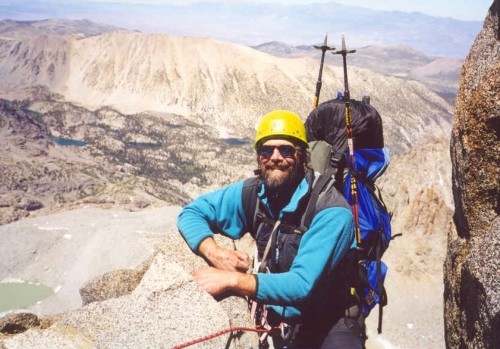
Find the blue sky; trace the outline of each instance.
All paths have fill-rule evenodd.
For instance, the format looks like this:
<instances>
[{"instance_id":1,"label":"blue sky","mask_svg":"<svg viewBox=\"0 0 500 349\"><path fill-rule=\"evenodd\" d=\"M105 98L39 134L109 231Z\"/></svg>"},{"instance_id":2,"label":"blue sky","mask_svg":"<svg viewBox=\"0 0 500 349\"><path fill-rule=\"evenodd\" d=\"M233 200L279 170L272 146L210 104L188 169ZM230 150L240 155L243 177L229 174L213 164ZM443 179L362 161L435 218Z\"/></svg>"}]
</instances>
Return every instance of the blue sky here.
<instances>
[{"instance_id":1,"label":"blue sky","mask_svg":"<svg viewBox=\"0 0 500 349\"><path fill-rule=\"evenodd\" d=\"M413 1L405 0L337 0L337 2L347 5L364 7L379 10L398 10L406 12L421 12L430 15L440 17L449 17L462 20L476 20L483 21L493 0L411 0Z\"/></svg>"},{"instance_id":2,"label":"blue sky","mask_svg":"<svg viewBox=\"0 0 500 349\"><path fill-rule=\"evenodd\" d=\"M307 45L320 42L326 32L333 43L340 38L341 33L349 37L349 45L356 47L371 45L382 46L404 44L429 55L454 57L463 59L480 30L493 0L315 0L191 0L0 0L0 18L8 18L16 20L39 20L49 18L84 19L147 33L169 34L175 36L200 36L228 42L253 46L277 40L290 45ZM400 14L393 11L402 11L408 14ZM273 4L286 6L269 6Z\"/></svg>"},{"instance_id":3,"label":"blue sky","mask_svg":"<svg viewBox=\"0 0 500 349\"><path fill-rule=\"evenodd\" d=\"M364 7L377 10L392 11L397 10L405 12L421 12L432 16L443 17L449 17L461 20L483 21L493 0L336 0L336 2L346 5ZM263 3L278 3L283 5L292 4L302 4L323 2L332 2L325 0L223 0L203 0L206 2L217 2L240 3L244 2ZM92 0L98 2L104 1L110 2L147 3L166 3L179 5L196 2L191 0L148 0L144 1L138 0Z\"/></svg>"}]
</instances>

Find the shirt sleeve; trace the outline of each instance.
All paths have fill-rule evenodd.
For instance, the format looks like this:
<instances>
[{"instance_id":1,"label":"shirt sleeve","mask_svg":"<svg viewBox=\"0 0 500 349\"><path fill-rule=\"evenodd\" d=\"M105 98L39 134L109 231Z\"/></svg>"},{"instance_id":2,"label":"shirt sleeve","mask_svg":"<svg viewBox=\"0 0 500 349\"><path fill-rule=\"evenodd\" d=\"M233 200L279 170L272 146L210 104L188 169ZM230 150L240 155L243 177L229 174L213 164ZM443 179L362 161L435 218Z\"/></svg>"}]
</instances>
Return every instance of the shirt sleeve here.
<instances>
[{"instance_id":1,"label":"shirt sleeve","mask_svg":"<svg viewBox=\"0 0 500 349\"><path fill-rule=\"evenodd\" d=\"M309 296L323 273L334 269L349 249L356 247L354 232L354 224L351 211L345 208L333 207L321 211L314 218L309 229L304 235L299 246L298 252L289 271L284 273L276 274L267 274L261 273L257 274L258 284L256 299L270 305L297 305Z\"/></svg>"},{"instance_id":2,"label":"shirt sleeve","mask_svg":"<svg viewBox=\"0 0 500 349\"><path fill-rule=\"evenodd\" d=\"M191 203L183 208L180 213L177 220L177 226L180 232L192 250L198 252L199 245L205 239L214 235L214 233L220 233L234 239L242 237L245 232L246 220L243 209L242 202L242 196L243 180L222 189L206 194L200 196Z\"/></svg>"}]
</instances>

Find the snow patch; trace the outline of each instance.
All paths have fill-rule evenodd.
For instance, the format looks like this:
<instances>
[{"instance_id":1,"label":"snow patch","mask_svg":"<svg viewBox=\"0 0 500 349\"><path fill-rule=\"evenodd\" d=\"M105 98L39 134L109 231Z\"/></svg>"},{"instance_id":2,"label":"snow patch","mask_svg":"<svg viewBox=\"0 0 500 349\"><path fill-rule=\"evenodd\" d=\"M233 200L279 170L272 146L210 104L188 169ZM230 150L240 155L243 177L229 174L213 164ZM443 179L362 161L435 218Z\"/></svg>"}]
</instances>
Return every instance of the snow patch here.
<instances>
[{"instance_id":1,"label":"snow patch","mask_svg":"<svg viewBox=\"0 0 500 349\"><path fill-rule=\"evenodd\" d=\"M376 340L383 348L384 349L394 349L398 348L396 347L391 343L387 340L379 336L379 337L376 338Z\"/></svg>"},{"instance_id":2,"label":"snow patch","mask_svg":"<svg viewBox=\"0 0 500 349\"><path fill-rule=\"evenodd\" d=\"M39 225L38 229L41 230L53 231L60 230L64 230L69 231L69 229L65 227L40 227Z\"/></svg>"},{"instance_id":3,"label":"snow patch","mask_svg":"<svg viewBox=\"0 0 500 349\"><path fill-rule=\"evenodd\" d=\"M3 279L0 283L25 283L25 281L21 279L15 278L9 278L11 277Z\"/></svg>"}]
</instances>

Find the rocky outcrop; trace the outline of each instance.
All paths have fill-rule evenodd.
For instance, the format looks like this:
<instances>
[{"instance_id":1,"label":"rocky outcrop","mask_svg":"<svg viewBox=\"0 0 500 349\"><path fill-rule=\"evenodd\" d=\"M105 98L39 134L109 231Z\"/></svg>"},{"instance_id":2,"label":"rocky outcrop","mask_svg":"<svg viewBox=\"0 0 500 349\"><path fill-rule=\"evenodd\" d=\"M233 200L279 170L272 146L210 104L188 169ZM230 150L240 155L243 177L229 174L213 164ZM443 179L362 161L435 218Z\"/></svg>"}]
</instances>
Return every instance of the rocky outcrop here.
<instances>
[{"instance_id":1,"label":"rocky outcrop","mask_svg":"<svg viewBox=\"0 0 500 349\"><path fill-rule=\"evenodd\" d=\"M17 313L15 314L10 314L0 319L0 334L15 334L24 332L31 328L40 326L41 321L35 314L29 313Z\"/></svg>"},{"instance_id":2,"label":"rocky outcrop","mask_svg":"<svg viewBox=\"0 0 500 349\"><path fill-rule=\"evenodd\" d=\"M4 147L8 149L12 147L25 152L29 156L35 157L43 155L47 155L49 146L52 142L47 128L41 123L36 121L33 115L29 115L22 111L20 107L16 104L5 100L0 99L0 136L4 141Z\"/></svg>"},{"instance_id":3,"label":"rocky outcrop","mask_svg":"<svg viewBox=\"0 0 500 349\"><path fill-rule=\"evenodd\" d=\"M101 185L100 181L89 177L77 170L77 162L70 161L69 157L57 152L47 126L38 118L39 114L23 110L23 104L0 100L0 138L3 144L0 151L0 225L36 214L46 206L50 206L93 193Z\"/></svg>"},{"instance_id":4,"label":"rocky outcrop","mask_svg":"<svg viewBox=\"0 0 500 349\"><path fill-rule=\"evenodd\" d=\"M445 290L444 295L446 344L448 348L500 348L500 275L498 264L500 257L500 27L500 0L495 0L485 20L483 29L476 39L463 67L456 106L451 147L451 153L453 169L453 191L455 203L454 228L448 238L448 250L445 266Z\"/></svg>"},{"instance_id":5,"label":"rocky outcrop","mask_svg":"<svg viewBox=\"0 0 500 349\"><path fill-rule=\"evenodd\" d=\"M79 107L80 113L73 112L79 108L68 105L64 111L56 108L48 115L26 109L26 102L13 102L0 99L0 138L3 144L0 148L0 225L56 210L85 205L108 207L118 206L132 211L162 205L168 202L179 204L188 202L187 195L166 182L158 183L156 178L147 179L140 175L149 174L154 170L142 165L142 172L138 173L129 163L118 162L119 151L112 152L106 142L106 137L102 140L92 131L101 129L94 121L88 121L86 117L91 112ZM85 129L91 142L81 149L75 146L63 147L56 144L50 136L55 132L59 137L61 127L75 129L76 121L71 118L77 119L80 127ZM49 101L53 95L42 88L33 90L33 97ZM131 160L137 163L146 158L147 151L131 149ZM65 135L76 139L82 139L78 132ZM93 128L84 124L93 122ZM59 115L67 113L68 116L63 118ZM167 172L156 169L158 173Z\"/></svg>"},{"instance_id":6,"label":"rocky outcrop","mask_svg":"<svg viewBox=\"0 0 500 349\"><path fill-rule=\"evenodd\" d=\"M83 303L82 307L51 316L37 315L30 313L12 314L0 319L0 347L4 349L17 349L34 347L43 348L169 348L214 334L213 338L206 338L199 341L198 348L222 348L241 349L258 348L258 338L256 333L251 331L229 331L215 337L215 334L233 327L251 328L248 304L244 298L228 295L214 299L199 286L190 275L193 271L207 265L203 259L193 254L178 232L174 231L168 233L164 233L153 254L135 268L112 271L93 278L80 287ZM235 245L231 240L217 236L217 241L222 247L234 249Z\"/></svg>"}]
</instances>

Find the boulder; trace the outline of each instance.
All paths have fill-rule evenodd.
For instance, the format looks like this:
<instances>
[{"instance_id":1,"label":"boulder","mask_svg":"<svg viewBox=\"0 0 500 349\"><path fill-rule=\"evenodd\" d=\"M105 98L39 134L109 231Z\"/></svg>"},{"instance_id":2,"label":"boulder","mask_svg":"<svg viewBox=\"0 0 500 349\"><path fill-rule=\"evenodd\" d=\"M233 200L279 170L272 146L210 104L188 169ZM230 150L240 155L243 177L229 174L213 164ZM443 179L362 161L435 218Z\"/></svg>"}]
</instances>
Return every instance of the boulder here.
<instances>
[{"instance_id":1,"label":"boulder","mask_svg":"<svg viewBox=\"0 0 500 349\"><path fill-rule=\"evenodd\" d=\"M500 259L500 27L500 0L495 0L490 9L482 30L477 37L463 66L456 106L451 146L453 194L455 203L454 226L448 238L448 249L444 269L444 311L446 348L500 348L500 269L498 263Z\"/></svg>"}]
</instances>

